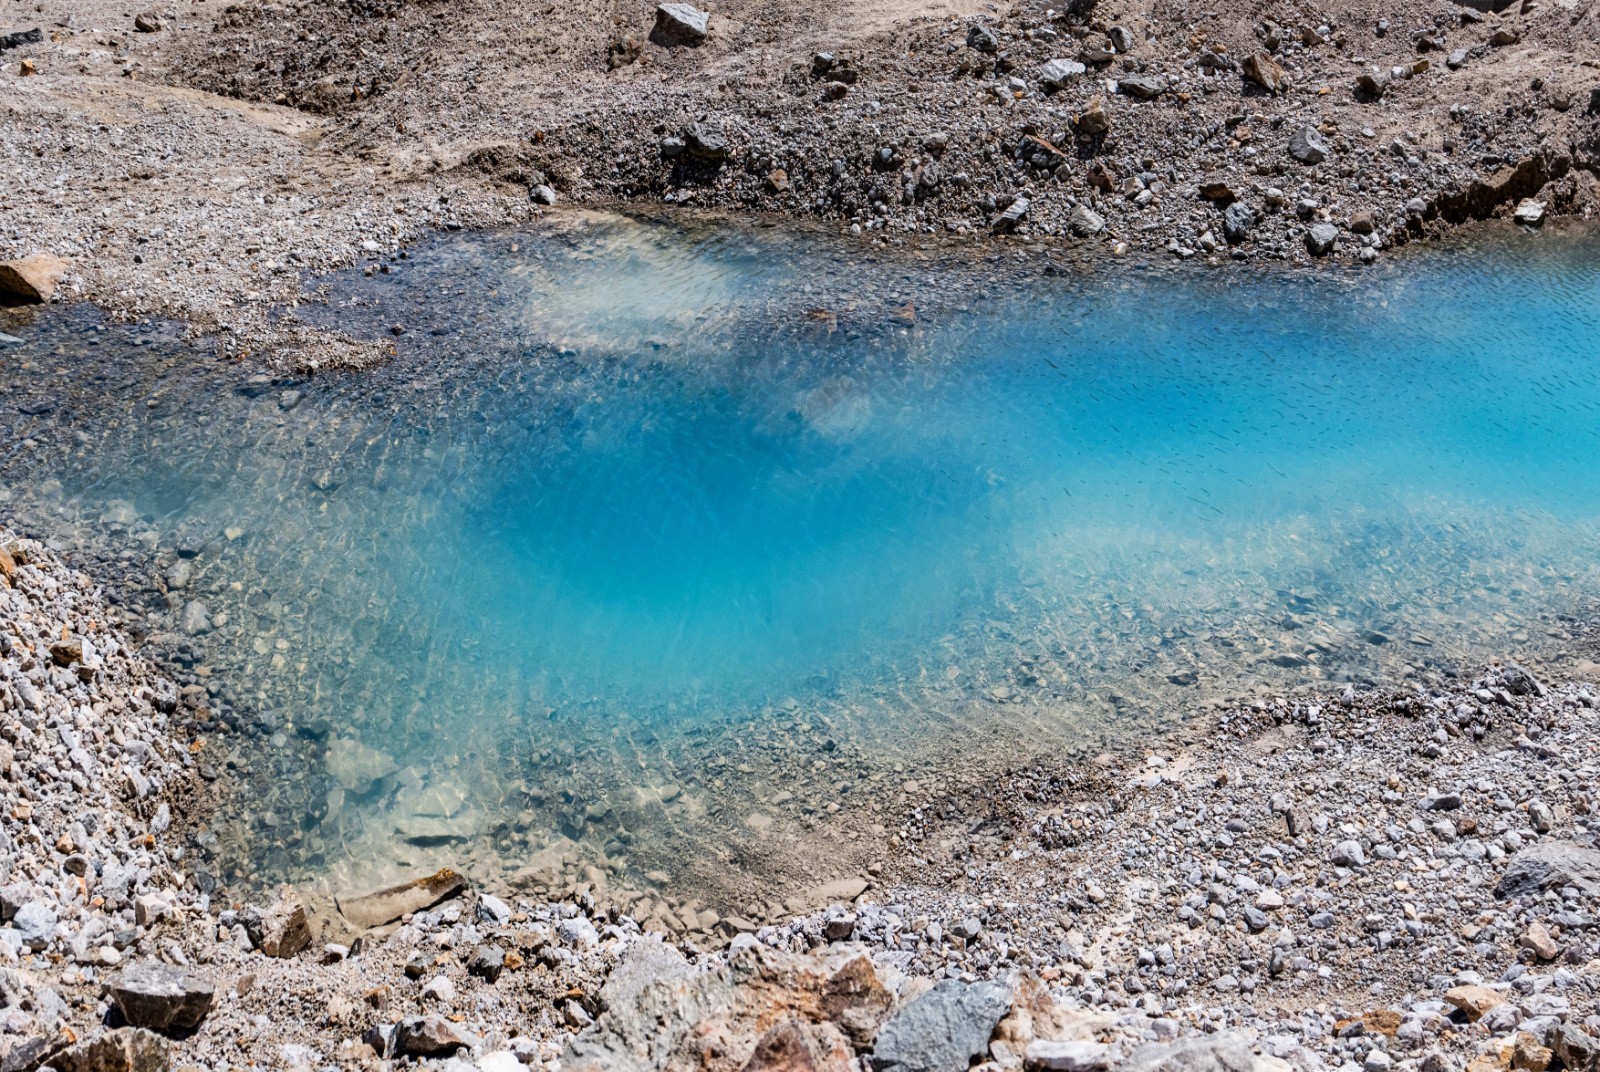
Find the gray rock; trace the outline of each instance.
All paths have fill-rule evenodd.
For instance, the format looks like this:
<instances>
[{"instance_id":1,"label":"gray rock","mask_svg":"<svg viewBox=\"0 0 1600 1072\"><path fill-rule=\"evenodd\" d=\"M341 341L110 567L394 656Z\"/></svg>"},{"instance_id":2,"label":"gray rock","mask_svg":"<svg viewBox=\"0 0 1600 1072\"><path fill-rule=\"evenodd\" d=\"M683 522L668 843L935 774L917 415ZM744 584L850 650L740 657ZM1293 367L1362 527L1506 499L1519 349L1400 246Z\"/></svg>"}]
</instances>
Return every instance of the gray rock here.
<instances>
[{"instance_id":1,"label":"gray rock","mask_svg":"<svg viewBox=\"0 0 1600 1072\"><path fill-rule=\"evenodd\" d=\"M1224 210L1223 225L1224 235L1230 243L1237 244L1245 241L1258 219L1255 209L1241 201L1235 201Z\"/></svg>"},{"instance_id":2,"label":"gray rock","mask_svg":"<svg viewBox=\"0 0 1600 1072\"><path fill-rule=\"evenodd\" d=\"M498 926L502 926L510 922L512 913L511 909L503 900L488 894L481 894L477 906L477 915L480 920Z\"/></svg>"},{"instance_id":3,"label":"gray rock","mask_svg":"<svg viewBox=\"0 0 1600 1072\"><path fill-rule=\"evenodd\" d=\"M200 635L210 632L212 628L212 624L209 611L205 604L195 600L191 600L185 604L182 610L180 620L180 627L184 633L193 636Z\"/></svg>"},{"instance_id":4,"label":"gray rock","mask_svg":"<svg viewBox=\"0 0 1600 1072\"><path fill-rule=\"evenodd\" d=\"M1466 65L1468 58L1468 51L1465 49L1457 49L1450 52L1446 60L1446 66L1451 70L1457 70Z\"/></svg>"},{"instance_id":5,"label":"gray rock","mask_svg":"<svg viewBox=\"0 0 1600 1072\"><path fill-rule=\"evenodd\" d=\"M1310 166L1320 163L1328 156L1328 146L1322 134L1315 127L1305 126L1295 131L1289 142L1289 153L1295 159Z\"/></svg>"},{"instance_id":6,"label":"gray rock","mask_svg":"<svg viewBox=\"0 0 1600 1072\"><path fill-rule=\"evenodd\" d=\"M58 929L58 919L54 910L40 900L31 900L20 908L15 915L12 922L23 943L35 951L41 951L49 946L54 939Z\"/></svg>"},{"instance_id":7,"label":"gray rock","mask_svg":"<svg viewBox=\"0 0 1600 1072\"><path fill-rule=\"evenodd\" d=\"M1576 887L1588 896L1600 896L1600 851L1574 842L1552 840L1541 842L1518 851L1509 863L1494 891L1498 898L1533 896L1550 889L1568 886Z\"/></svg>"},{"instance_id":8,"label":"gray rock","mask_svg":"<svg viewBox=\"0 0 1600 1072\"><path fill-rule=\"evenodd\" d=\"M244 915L243 922L253 944L265 955L276 958L290 958L304 950L311 942L311 934L304 905L292 887L284 886L279 891L273 902L264 909L253 908Z\"/></svg>"},{"instance_id":9,"label":"gray rock","mask_svg":"<svg viewBox=\"0 0 1600 1072\"><path fill-rule=\"evenodd\" d=\"M1320 223L1312 226L1307 232L1306 243L1308 250L1315 255L1320 256L1330 253L1336 246L1339 235L1338 228L1329 223Z\"/></svg>"},{"instance_id":10,"label":"gray rock","mask_svg":"<svg viewBox=\"0 0 1600 1072\"><path fill-rule=\"evenodd\" d=\"M692 157L703 161L719 163L725 161L729 154L727 142L722 132L705 124L696 122L686 128L683 135L684 151Z\"/></svg>"},{"instance_id":11,"label":"gray rock","mask_svg":"<svg viewBox=\"0 0 1600 1072\"><path fill-rule=\"evenodd\" d=\"M431 1057L448 1056L468 1045L468 1040L456 1032L452 1025L442 1017L437 1015L407 1017L396 1025L393 1040L394 1053L398 1056Z\"/></svg>"},{"instance_id":12,"label":"gray rock","mask_svg":"<svg viewBox=\"0 0 1600 1072\"><path fill-rule=\"evenodd\" d=\"M1536 227L1541 225L1545 216L1545 206L1540 202L1531 198L1521 200L1514 211L1514 217L1515 222L1529 226Z\"/></svg>"},{"instance_id":13,"label":"gray rock","mask_svg":"<svg viewBox=\"0 0 1600 1072\"><path fill-rule=\"evenodd\" d=\"M537 184L530 188L530 198L534 203L545 206L554 206L558 200L558 196L552 188L545 184Z\"/></svg>"},{"instance_id":14,"label":"gray rock","mask_svg":"<svg viewBox=\"0 0 1600 1072\"><path fill-rule=\"evenodd\" d=\"M1052 1072L1096 1072L1110 1067L1111 1047L1105 1044L1084 1040L1036 1040L1028 1044L1025 1053L1026 1068L1048 1070Z\"/></svg>"},{"instance_id":15,"label":"gray rock","mask_svg":"<svg viewBox=\"0 0 1600 1072\"><path fill-rule=\"evenodd\" d=\"M1119 1067L1119 1072L1251 1072L1257 1060L1249 1043L1236 1034L1219 1034L1202 1038L1182 1038L1166 1044L1154 1043L1137 1048Z\"/></svg>"},{"instance_id":16,"label":"gray rock","mask_svg":"<svg viewBox=\"0 0 1600 1072\"><path fill-rule=\"evenodd\" d=\"M1036 74L1040 83L1049 89L1061 89L1084 74L1087 69L1084 64L1068 59L1053 59L1042 66Z\"/></svg>"},{"instance_id":17,"label":"gray rock","mask_svg":"<svg viewBox=\"0 0 1600 1072\"><path fill-rule=\"evenodd\" d=\"M873 1067L881 1072L958 1072L967 1068L973 1059L986 1051L991 1034L1009 1007L1009 991L1003 986L990 982L968 984L948 978L895 1013L878 1031L873 1057Z\"/></svg>"},{"instance_id":18,"label":"gray rock","mask_svg":"<svg viewBox=\"0 0 1600 1072\"><path fill-rule=\"evenodd\" d=\"M1100 233L1105 230L1106 222L1104 218L1084 204L1080 204L1074 208L1069 219L1069 227L1073 234L1079 237L1089 237Z\"/></svg>"},{"instance_id":19,"label":"gray rock","mask_svg":"<svg viewBox=\"0 0 1600 1072\"><path fill-rule=\"evenodd\" d=\"M496 982L505 967L505 951L497 945L488 944L477 947L470 956L467 965L468 973L492 983Z\"/></svg>"},{"instance_id":20,"label":"gray rock","mask_svg":"<svg viewBox=\"0 0 1600 1072\"><path fill-rule=\"evenodd\" d=\"M652 35L659 43L672 44L698 44L706 38L709 28L709 13L686 3L666 3L658 6Z\"/></svg>"},{"instance_id":21,"label":"gray rock","mask_svg":"<svg viewBox=\"0 0 1600 1072\"><path fill-rule=\"evenodd\" d=\"M160 1072L168 1067L168 1042L159 1035L145 1029L128 1027L104 1031L92 1038L72 1046L51 1058L45 1066L58 1072Z\"/></svg>"},{"instance_id":22,"label":"gray rock","mask_svg":"<svg viewBox=\"0 0 1600 1072\"><path fill-rule=\"evenodd\" d=\"M1166 92L1168 85L1166 79L1161 76L1133 75L1119 80L1117 84L1119 93L1140 100L1152 100Z\"/></svg>"},{"instance_id":23,"label":"gray rock","mask_svg":"<svg viewBox=\"0 0 1600 1072\"><path fill-rule=\"evenodd\" d=\"M602 1007L609 1009L635 1004L646 988L656 981L668 981L689 975L694 971L685 957L676 947L666 944L655 934L630 943L598 992Z\"/></svg>"},{"instance_id":24,"label":"gray rock","mask_svg":"<svg viewBox=\"0 0 1600 1072\"><path fill-rule=\"evenodd\" d=\"M1013 230L1029 212L1030 203L1029 198L1018 196L1010 204L991 221L991 228L998 233Z\"/></svg>"},{"instance_id":25,"label":"gray rock","mask_svg":"<svg viewBox=\"0 0 1600 1072\"><path fill-rule=\"evenodd\" d=\"M1366 862L1365 854L1359 842L1350 838L1335 845L1330 855L1331 862L1338 867L1352 868L1364 866Z\"/></svg>"},{"instance_id":26,"label":"gray rock","mask_svg":"<svg viewBox=\"0 0 1600 1072\"><path fill-rule=\"evenodd\" d=\"M966 40L967 46L981 52L992 53L998 51L998 39L992 30L980 23L972 26L969 31Z\"/></svg>"},{"instance_id":27,"label":"gray rock","mask_svg":"<svg viewBox=\"0 0 1600 1072\"><path fill-rule=\"evenodd\" d=\"M211 1010L214 999L214 987L192 972L147 959L129 964L110 986L112 1000L128 1024L167 1034L184 1033L196 1029Z\"/></svg>"}]
</instances>

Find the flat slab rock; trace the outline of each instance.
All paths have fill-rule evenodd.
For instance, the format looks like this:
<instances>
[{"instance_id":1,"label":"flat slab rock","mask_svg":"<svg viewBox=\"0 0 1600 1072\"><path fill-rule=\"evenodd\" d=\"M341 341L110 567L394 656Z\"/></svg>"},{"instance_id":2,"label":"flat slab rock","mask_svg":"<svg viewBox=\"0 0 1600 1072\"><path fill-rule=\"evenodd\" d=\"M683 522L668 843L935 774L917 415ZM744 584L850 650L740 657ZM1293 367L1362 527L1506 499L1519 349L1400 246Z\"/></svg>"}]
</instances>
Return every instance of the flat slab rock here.
<instances>
[{"instance_id":1,"label":"flat slab rock","mask_svg":"<svg viewBox=\"0 0 1600 1072\"><path fill-rule=\"evenodd\" d=\"M430 875L360 896L336 898L336 904L341 915L354 926L365 929L381 926L399 919L408 913L421 911L463 891L467 884L465 878L451 868L444 868Z\"/></svg>"},{"instance_id":2,"label":"flat slab rock","mask_svg":"<svg viewBox=\"0 0 1600 1072\"><path fill-rule=\"evenodd\" d=\"M1569 886L1576 887L1588 896L1600 896L1600 850L1572 841L1546 840L1522 849L1512 857L1494 891L1497 898L1534 896L1548 890Z\"/></svg>"},{"instance_id":3,"label":"flat slab rock","mask_svg":"<svg viewBox=\"0 0 1600 1072\"><path fill-rule=\"evenodd\" d=\"M188 1032L198 1027L211 1010L215 995L214 987L192 972L155 961L138 961L127 966L110 986L112 1000L128 1024L167 1034Z\"/></svg>"}]
</instances>

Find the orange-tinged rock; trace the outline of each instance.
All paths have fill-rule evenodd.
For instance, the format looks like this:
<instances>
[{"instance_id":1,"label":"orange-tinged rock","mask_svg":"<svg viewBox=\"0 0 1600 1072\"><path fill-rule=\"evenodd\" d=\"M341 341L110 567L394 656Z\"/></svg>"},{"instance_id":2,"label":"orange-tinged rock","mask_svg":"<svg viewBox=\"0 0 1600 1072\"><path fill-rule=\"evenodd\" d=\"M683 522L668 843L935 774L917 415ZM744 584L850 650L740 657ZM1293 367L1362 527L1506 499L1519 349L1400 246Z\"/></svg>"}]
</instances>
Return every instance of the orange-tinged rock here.
<instances>
[{"instance_id":1,"label":"orange-tinged rock","mask_svg":"<svg viewBox=\"0 0 1600 1072\"><path fill-rule=\"evenodd\" d=\"M1483 986L1471 985L1463 985L1451 989L1444 994L1445 1001L1460 1010L1467 1018L1469 1022L1475 1022L1491 1009L1505 1003L1506 999L1500 994Z\"/></svg>"},{"instance_id":2,"label":"orange-tinged rock","mask_svg":"<svg viewBox=\"0 0 1600 1072\"><path fill-rule=\"evenodd\" d=\"M27 302L48 302L54 293L62 277L71 265L71 261L49 254L37 254L16 260L0 262L0 295Z\"/></svg>"}]
</instances>

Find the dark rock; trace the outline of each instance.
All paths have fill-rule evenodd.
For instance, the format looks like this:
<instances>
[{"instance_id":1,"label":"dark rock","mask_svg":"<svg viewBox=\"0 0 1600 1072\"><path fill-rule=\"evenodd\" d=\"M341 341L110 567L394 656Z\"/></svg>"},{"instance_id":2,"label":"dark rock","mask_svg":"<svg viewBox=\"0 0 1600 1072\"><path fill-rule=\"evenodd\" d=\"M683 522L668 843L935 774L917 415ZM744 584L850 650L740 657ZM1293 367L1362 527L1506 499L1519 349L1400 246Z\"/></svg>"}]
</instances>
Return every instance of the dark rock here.
<instances>
[{"instance_id":1,"label":"dark rock","mask_svg":"<svg viewBox=\"0 0 1600 1072\"><path fill-rule=\"evenodd\" d=\"M1008 232L1014 229L1026 216L1029 210L1030 204L1029 198L1018 196L1012 202L991 221L991 228L996 232Z\"/></svg>"},{"instance_id":2,"label":"dark rock","mask_svg":"<svg viewBox=\"0 0 1600 1072\"><path fill-rule=\"evenodd\" d=\"M42 30L38 28L13 32L0 35L0 51L6 51L28 45L40 44L43 40Z\"/></svg>"},{"instance_id":3,"label":"dark rock","mask_svg":"<svg viewBox=\"0 0 1600 1072\"><path fill-rule=\"evenodd\" d=\"M311 942L311 934L304 905L292 887L283 886L271 904L264 909L253 907L244 914L242 921L254 945L267 956L277 958L290 958L304 950Z\"/></svg>"},{"instance_id":4,"label":"dark rock","mask_svg":"<svg viewBox=\"0 0 1600 1072\"><path fill-rule=\"evenodd\" d=\"M1257 222L1258 217L1254 208L1241 201L1230 204L1224 212L1223 223L1224 235L1229 243L1238 244L1244 242Z\"/></svg>"},{"instance_id":5,"label":"dark rock","mask_svg":"<svg viewBox=\"0 0 1600 1072\"><path fill-rule=\"evenodd\" d=\"M1371 235L1375 229L1375 221L1373 213L1369 210L1356 210L1351 216L1348 225L1351 232L1358 235Z\"/></svg>"},{"instance_id":6,"label":"dark rock","mask_svg":"<svg viewBox=\"0 0 1600 1072\"><path fill-rule=\"evenodd\" d=\"M1312 226L1308 231L1306 237L1306 244L1309 251L1314 255L1321 256L1332 252L1336 245L1339 235L1337 227L1328 223L1320 223Z\"/></svg>"},{"instance_id":7,"label":"dark rock","mask_svg":"<svg viewBox=\"0 0 1600 1072\"><path fill-rule=\"evenodd\" d=\"M192 972L154 961L138 961L125 968L110 987L112 1000L128 1024L167 1034L184 1033L196 1029L211 1010L215 993L214 988Z\"/></svg>"},{"instance_id":8,"label":"dark rock","mask_svg":"<svg viewBox=\"0 0 1600 1072\"><path fill-rule=\"evenodd\" d=\"M721 163L727 160L729 153L727 142L722 132L702 123L696 122L688 126L683 133L684 151L693 158L707 162Z\"/></svg>"},{"instance_id":9,"label":"dark rock","mask_svg":"<svg viewBox=\"0 0 1600 1072\"><path fill-rule=\"evenodd\" d=\"M813 58L812 67L813 77L821 78L831 71L835 62L834 54L826 51L816 52Z\"/></svg>"},{"instance_id":10,"label":"dark rock","mask_svg":"<svg viewBox=\"0 0 1600 1072\"><path fill-rule=\"evenodd\" d=\"M1376 100L1382 97L1388 86L1388 77L1380 72L1370 71L1361 73L1356 77L1355 86L1358 98L1366 100Z\"/></svg>"},{"instance_id":11,"label":"dark rock","mask_svg":"<svg viewBox=\"0 0 1600 1072\"><path fill-rule=\"evenodd\" d=\"M1328 146L1322 134L1315 127L1305 126L1298 129L1291 137L1289 144L1289 153L1296 160L1309 165L1315 165L1326 159L1328 152Z\"/></svg>"},{"instance_id":12,"label":"dark rock","mask_svg":"<svg viewBox=\"0 0 1600 1072\"><path fill-rule=\"evenodd\" d=\"M155 11L147 11L136 15L134 21L135 31L143 33L152 33L159 32L165 29L165 24L161 17Z\"/></svg>"},{"instance_id":13,"label":"dark rock","mask_svg":"<svg viewBox=\"0 0 1600 1072\"><path fill-rule=\"evenodd\" d=\"M1124 95L1140 100L1152 100L1165 93L1168 87L1166 79L1160 76L1135 75L1118 80L1118 91Z\"/></svg>"},{"instance_id":14,"label":"dark rock","mask_svg":"<svg viewBox=\"0 0 1600 1072\"><path fill-rule=\"evenodd\" d=\"M1087 102L1082 112L1077 115L1075 124L1079 133L1091 137L1106 134L1109 130L1110 122L1103 97L1095 96Z\"/></svg>"},{"instance_id":15,"label":"dark rock","mask_svg":"<svg viewBox=\"0 0 1600 1072\"><path fill-rule=\"evenodd\" d=\"M1200 195L1204 198L1215 203L1224 208L1238 200L1238 196L1228 181L1224 179L1212 177L1204 179L1199 183L1198 188Z\"/></svg>"},{"instance_id":16,"label":"dark rock","mask_svg":"<svg viewBox=\"0 0 1600 1072\"><path fill-rule=\"evenodd\" d=\"M982 23L972 25L965 40L968 47L984 53L995 53L998 49L998 39L994 32Z\"/></svg>"},{"instance_id":17,"label":"dark rock","mask_svg":"<svg viewBox=\"0 0 1600 1072\"><path fill-rule=\"evenodd\" d=\"M658 43L667 45L682 44L699 44L706 38L709 28L709 13L686 3L667 3L657 6L656 19L651 36Z\"/></svg>"},{"instance_id":18,"label":"dark rock","mask_svg":"<svg viewBox=\"0 0 1600 1072\"><path fill-rule=\"evenodd\" d=\"M168 1067L168 1043L163 1037L148 1030L130 1027L107 1030L86 1041L78 1043L51 1058L45 1067L61 1072L161 1072Z\"/></svg>"},{"instance_id":19,"label":"dark rock","mask_svg":"<svg viewBox=\"0 0 1600 1072\"><path fill-rule=\"evenodd\" d=\"M394 1051L397 1056L430 1057L448 1056L468 1045L468 1041L455 1031L452 1025L439 1015L412 1016L401 1021L395 1028L393 1043Z\"/></svg>"},{"instance_id":20,"label":"dark rock","mask_svg":"<svg viewBox=\"0 0 1600 1072\"><path fill-rule=\"evenodd\" d=\"M943 1072L966 1069L974 1058L986 1052L991 1034L1009 1007L1010 997L1006 987L990 982L967 984L948 978L895 1013L878 1031L872 1061L878 1072Z\"/></svg>"},{"instance_id":21,"label":"dark rock","mask_svg":"<svg viewBox=\"0 0 1600 1072\"><path fill-rule=\"evenodd\" d=\"M505 966L505 951L494 943L476 947L468 961L467 968L469 974L482 978L491 984L497 981Z\"/></svg>"},{"instance_id":22,"label":"dark rock","mask_svg":"<svg viewBox=\"0 0 1600 1072\"><path fill-rule=\"evenodd\" d=\"M1547 840L1520 850L1510 860L1494 892L1500 898L1533 896L1550 889L1572 886L1591 897L1600 895L1600 850L1570 841Z\"/></svg>"}]
</instances>

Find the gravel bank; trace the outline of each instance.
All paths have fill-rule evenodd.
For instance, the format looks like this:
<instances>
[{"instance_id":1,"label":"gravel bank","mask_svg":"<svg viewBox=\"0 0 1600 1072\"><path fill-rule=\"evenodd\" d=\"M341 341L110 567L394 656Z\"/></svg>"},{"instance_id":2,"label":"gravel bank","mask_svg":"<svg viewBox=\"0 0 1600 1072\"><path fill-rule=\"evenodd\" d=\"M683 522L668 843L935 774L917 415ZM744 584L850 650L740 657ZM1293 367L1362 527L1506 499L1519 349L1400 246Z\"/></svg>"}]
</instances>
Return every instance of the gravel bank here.
<instances>
[{"instance_id":1,"label":"gravel bank","mask_svg":"<svg viewBox=\"0 0 1600 1072\"><path fill-rule=\"evenodd\" d=\"M0 774L6 848L0 947L5 1067L130 1068L157 1051L181 1067L313 1067L394 1060L474 1062L477 1067L962 1068L972 1056L1003 1068L1213 1067L1410 1069L1590 1067L1599 1029L1595 927L1600 869L1591 820L1598 697L1587 684L1547 685L1517 666L1495 667L1445 688L1303 696L1221 713L1204 732L1084 766L1018 771L981 793L927 800L896 832L883 875L840 884L828 910L756 931L725 924L716 948L669 944L580 887L559 904L502 898L453 877L359 902L314 903L285 888L271 905L242 906L189 877L175 826L206 743L175 723L176 691L112 628L92 582L34 542L6 536Z\"/></svg>"},{"instance_id":2,"label":"gravel bank","mask_svg":"<svg viewBox=\"0 0 1600 1072\"><path fill-rule=\"evenodd\" d=\"M0 260L42 253L67 259L57 298L92 300L126 317L170 316L219 334L224 353L304 369L384 361L387 347L308 325L293 314L306 275L358 262L378 271L425 230L526 221L571 202L687 206L824 221L852 242L898 245L938 236L972 244L972 256L1047 245L1091 264L1104 257L1359 264L1469 219L1515 214L1530 227L1553 215L1593 213L1600 119L1596 13L1592 7L1530 3L1490 15L1443 0L1382 5L1346 0L1316 8L1271 1L1212 11L1174 0L1000 6L955 0L936 5L733 0L710 11L698 43L654 31L654 11L591 1L540 10L479 0L462 4L199 2L135 15L106 0L49 0L8 17L0 121Z\"/></svg>"}]
</instances>

